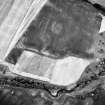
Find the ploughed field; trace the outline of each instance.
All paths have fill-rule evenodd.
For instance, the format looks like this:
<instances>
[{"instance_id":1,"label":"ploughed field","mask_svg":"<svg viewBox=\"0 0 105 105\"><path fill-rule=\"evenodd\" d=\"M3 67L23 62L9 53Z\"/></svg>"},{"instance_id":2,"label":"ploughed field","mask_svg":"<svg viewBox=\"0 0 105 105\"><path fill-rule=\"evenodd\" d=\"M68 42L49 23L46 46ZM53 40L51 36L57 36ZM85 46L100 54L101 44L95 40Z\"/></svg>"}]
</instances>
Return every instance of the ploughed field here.
<instances>
[{"instance_id":1,"label":"ploughed field","mask_svg":"<svg viewBox=\"0 0 105 105\"><path fill-rule=\"evenodd\" d=\"M89 4L77 1L72 3L72 2L68 4L68 6L64 6L67 4L63 4L63 2L60 8L60 6L56 4L58 6L56 7L55 5L51 4L45 5L41 10L37 16L32 22L24 34L19 41L16 46L20 47L18 49L23 48L21 49L31 50L33 51L38 50L39 53L48 53L49 56L53 56L55 58L60 58L72 55L72 54L75 55L87 58L93 56L93 53L89 54L88 51L91 47L94 41L94 39L97 35L100 28L101 22L101 17L98 13L96 9L95 9ZM64 9L62 9L63 6Z\"/></svg>"}]
</instances>

